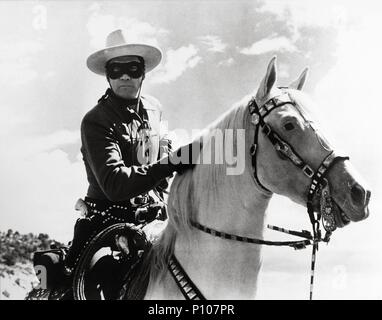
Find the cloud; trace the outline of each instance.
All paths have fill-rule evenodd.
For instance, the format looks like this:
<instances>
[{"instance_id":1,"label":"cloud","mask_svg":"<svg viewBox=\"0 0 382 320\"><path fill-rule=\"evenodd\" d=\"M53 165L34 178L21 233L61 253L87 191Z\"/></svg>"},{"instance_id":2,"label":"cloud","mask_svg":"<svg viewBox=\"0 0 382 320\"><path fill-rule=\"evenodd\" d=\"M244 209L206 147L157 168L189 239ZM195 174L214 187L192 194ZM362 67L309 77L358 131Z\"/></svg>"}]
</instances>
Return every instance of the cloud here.
<instances>
[{"instance_id":1,"label":"cloud","mask_svg":"<svg viewBox=\"0 0 382 320\"><path fill-rule=\"evenodd\" d=\"M380 103L380 76L382 72L382 62L380 58L382 54L382 48L377 42L381 28L380 12L371 10L368 13L359 18L357 24L339 29L337 47L332 49L337 57L337 62L315 87L314 97L320 108L320 115L322 119L322 124L326 126L323 131L326 136L329 132L330 141L336 150L346 150L341 153L349 155L352 163L369 186L372 192L370 203L370 217L366 220L350 226L354 229L343 234L343 241L351 243L354 249L369 252L370 266L382 263L382 257L379 257L379 261L374 261L377 243L381 242L377 227L381 225L382 217L378 214L382 207L381 197L375 196L380 194L382 189L382 173L380 169L380 160L382 156L379 139L382 113ZM361 241L351 241L355 238L363 239ZM352 232L357 232L356 236Z\"/></svg>"},{"instance_id":2,"label":"cloud","mask_svg":"<svg viewBox=\"0 0 382 320\"><path fill-rule=\"evenodd\" d=\"M233 58L231 57L225 60L220 61L218 64L218 66L222 66L225 67L230 66L235 62Z\"/></svg>"},{"instance_id":3,"label":"cloud","mask_svg":"<svg viewBox=\"0 0 382 320\"><path fill-rule=\"evenodd\" d=\"M31 122L31 119L24 114L26 113L16 114L14 110L6 106L2 106L2 115L0 118L0 138L4 139L7 136L12 132L13 132L17 131L17 127L21 127L23 125Z\"/></svg>"},{"instance_id":4,"label":"cloud","mask_svg":"<svg viewBox=\"0 0 382 320\"><path fill-rule=\"evenodd\" d=\"M163 38L169 32L167 30L154 26L147 22L140 21L136 19L121 19L119 25L120 29L126 30L126 34L128 35L129 42L134 43L139 42L143 42L147 44L159 47L159 39Z\"/></svg>"},{"instance_id":5,"label":"cloud","mask_svg":"<svg viewBox=\"0 0 382 320\"><path fill-rule=\"evenodd\" d=\"M19 59L23 60L30 55L37 54L43 50L43 46L40 42L28 40L14 43L3 43L0 47L0 59L3 60L19 60Z\"/></svg>"},{"instance_id":6,"label":"cloud","mask_svg":"<svg viewBox=\"0 0 382 320\"><path fill-rule=\"evenodd\" d=\"M103 48L105 44L105 40L108 34L112 31L116 29L116 17L113 15L107 15L100 13L101 9L100 4L97 3L90 5L89 10L91 13L89 17L87 22L86 27L90 36L90 45L94 48L99 49Z\"/></svg>"},{"instance_id":7,"label":"cloud","mask_svg":"<svg viewBox=\"0 0 382 320\"><path fill-rule=\"evenodd\" d=\"M336 29L351 23L355 18L355 22L358 18L355 16L359 15L365 6L362 2L347 0L327 0L317 1L309 0L305 1L293 0L289 0L285 1L264 1L260 7L257 6L255 10L260 13L271 13L275 16L277 20L282 21L289 30L294 43L301 37L301 33L305 33L304 28L308 27L315 28L329 28Z\"/></svg>"},{"instance_id":8,"label":"cloud","mask_svg":"<svg viewBox=\"0 0 382 320\"><path fill-rule=\"evenodd\" d=\"M166 54L166 60L164 64L154 73L151 79L151 83L168 83L175 80L179 77L188 69L194 68L201 60L201 57L197 55L198 49L194 45L190 44L190 45L178 48L177 50L172 49L168 50Z\"/></svg>"},{"instance_id":9,"label":"cloud","mask_svg":"<svg viewBox=\"0 0 382 320\"><path fill-rule=\"evenodd\" d=\"M16 86L28 83L36 78L39 74L33 69L32 62L34 56L42 51L44 47L41 42L27 40L14 43L3 43L0 47L0 85Z\"/></svg>"},{"instance_id":10,"label":"cloud","mask_svg":"<svg viewBox=\"0 0 382 320\"><path fill-rule=\"evenodd\" d=\"M2 163L2 169L0 187L4 201L0 202L0 226L5 229L9 228L16 229L22 232L46 233L60 241L69 241L72 235L74 223L78 215L74 208L74 204L79 197L83 197L86 190L86 178L84 166L81 161L71 162L66 153L59 149L55 149L48 152L42 152L27 158L21 158L14 154L8 154L12 159L12 163Z\"/></svg>"},{"instance_id":11,"label":"cloud","mask_svg":"<svg viewBox=\"0 0 382 320\"><path fill-rule=\"evenodd\" d=\"M208 49L206 50L213 52L224 52L227 46L227 44L223 43L221 39L217 36L211 35L207 35L205 36L199 37L199 39L202 43L208 47Z\"/></svg>"},{"instance_id":12,"label":"cloud","mask_svg":"<svg viewBox=\"0 0 382 320\"><path fill-rule=\"evenodd\" d=\"M0 79L0 85L15 86L22 85L30 82L37 78L38 74L35 70L33 70L29 63L23 62L20 63L16 62L8 62L6 63L0 63L0 68L1 72Z\"/></svg>"},{"instance_id":13,"label":"cloud","mask_svg":"<svg viewBox=\"0 0 382 320\"><path fill-rule=\"evenodd\" d=\"M289 72L290 68L290 66L284 63L280 63L279 65L278 72L278 76L284 78L289 78L290 74Z\"/></svg>"},{"instance_id":14,"label":"cloud","mask_svg":"<svg viewBox=\"0 0 382 320\"><path fill-rule=\"evenodd\" d=\"M57 72L51 71L47 71L46 73L42 75L42 79L45 81L48 81L52 79L57 76Z\"/></svg>"},{"instance_id":15,"label":"cloud","mask_svg":"<svg viewBox=\"0 0 382 320\"><path fill-rule=\"evenodd\" d=\"M344 23L348 20L348 15L347 10L348 6L351 1L343 1L323 0L319 2L315 1L296 1L267 1L263 2L262 6L256 8L256 11L262 13L270 12L276 15L280 20L285 21L288 25L296 27L313 26L327 27L331 26L335 27Z\"/></svg>"},{"instance_id":16,"label":"cloud","mask_svg":"<svg viewBox=\"0 0 382 320\"><path fill-rule=\"evenodd\" d=\"M160 39L169 32L168 31L153 25L147 22L142 21L135 18L130 18L120 17L113 15L106 15L101 13L101 6L98 4L93 4L89 9L91 13L86 26L90 36L90 42L91 46L97 49L100 49L104 47L106 38L109 33L117 29L121 29L125 31L127 36L127 41L130 43L143 43L159 47Z\"/></svg>"},{"instance_id":17,"label":"cloud","mask_svg":"<svg viewBox=\"0 0 382 320\"><path fill-rule=\"evenodd\" d=\"M382 72L382 63L380 58L382 54L382 47L375 42L378 37L381 24L378 11L364 16L364 18L360 17L358 23L352 26L341 28L338 33L338 37L337 41L338 45L334 53L337 58L337 62L316 86L315 95L325 112L330 112L333 116L330 120L337 126L337 119L342 118L343 113L351 121L347 127L341 129L352 135L355 127L357 134L367 132L370 137L375 137L379 135L381 109L378 102L380 98L380 75ZM382 156L380 149L373 147L374 139L367 138L362 141L362 145L370 152L376 153L375 156ZM350 139L346 139L346 145L351 148L354 148L354 142ZM366 114L367 121L360 121L360 114Z\"/></svg>"},{"instance_id":18,"label":"cloud","mask_svg":"<svg viewBox=\"0 0 382 320\"><path fill-rule=\"evenodd\" d=\"M23 155L27 156L43 152L47 152L66 145L75 144L79 142L80 138L80 134L79 130L72 131L66 130L60 130L49 134L35 137L27 138L23 141L24 146L23 151Z\"/></svg>"},{"instance_id":19,"label":"cloud","mask_svg":"<svg viewBox=\"0 0 382 320\"><path fill-rule=\"evenodd\" d=\"M6 156L0 159L0 187L3 201L0 202L0 227L5 228L16 228L20 231L27 232L46 232L52 236L66 241L70 240L75 219L78 217L74 209L76 199L84 196L87 184L85 170L80 153L74 160L61 148L68 145L79 145L79 131L60 130L50 134L34 136L13 135L11 140L2 139L2 147L6 152Z\"/></svg>"},{"instance_id":20,"label":"cloud","mask_svg":"<svg viewBox=\"0 0 382 320\"><path fill-rule=\"evenodd\" d=\"M247 55L259 55L270 52L275 51L284 51L293 52L298 50L294 44L288 38L281 36L282 37L265 38L252 44L250 47L244 48L240 50L240 53Z\"/></svg>"}]
</instances>

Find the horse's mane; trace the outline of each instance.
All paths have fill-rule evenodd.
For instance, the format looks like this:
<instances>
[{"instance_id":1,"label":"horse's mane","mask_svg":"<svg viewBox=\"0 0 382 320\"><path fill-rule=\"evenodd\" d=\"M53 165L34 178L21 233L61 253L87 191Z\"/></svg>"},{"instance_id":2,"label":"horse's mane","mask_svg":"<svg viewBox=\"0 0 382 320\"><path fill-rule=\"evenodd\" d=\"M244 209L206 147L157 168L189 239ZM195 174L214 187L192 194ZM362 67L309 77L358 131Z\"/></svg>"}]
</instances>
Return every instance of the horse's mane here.
<instances>
[{"instance_id":1,"label":"horse's mane","mask_svg":"<svg viewBox=\"0 0 382 320\"><path fill-rule=\"evenodd\" d=\"M211 200L217 198L215 193L220 191L215 186L221 186L226 176L226 170L227 164L223 160L223 164L213 165L196 165L193 170L189 170L181 175L176 175L171 185L170 193L168 199L168 224L158 241L154 244L145 257L143 262L142 271L135 283L138 287L140 281L149 275L152 281L165 274L166 269L169 259L174 251L174 247L176 236L179 233L186 235L190 234L191 228L190 220L194 219L197 212L196 204L203 191L203 197L207 196ZM203 147L213 144L217 131L222 132L224 139L225 129L245 129L247 114L248 110L247 106L251 96L246 96L203 130L202 132L194 141L199 140L203 141ZM232 193L237 192L232 185ZM215 153L221 152L225 150L219 150ZM206 192L211 193L206 195Z\"/></svg>"}]
</instances>

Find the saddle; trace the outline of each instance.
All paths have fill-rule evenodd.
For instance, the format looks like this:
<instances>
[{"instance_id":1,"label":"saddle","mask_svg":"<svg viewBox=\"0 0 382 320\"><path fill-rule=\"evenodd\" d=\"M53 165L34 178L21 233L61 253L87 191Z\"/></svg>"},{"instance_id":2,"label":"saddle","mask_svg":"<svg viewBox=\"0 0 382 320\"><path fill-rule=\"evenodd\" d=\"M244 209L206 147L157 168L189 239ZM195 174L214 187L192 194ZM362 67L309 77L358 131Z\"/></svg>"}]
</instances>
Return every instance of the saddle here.
<instances>
[{"instance_id":1,"label":"saddle","mask_svg":"<svg viewBox=\"0 0 382 320\"><path fill-rule=\"evenodd\" d=\"M141 282L139 292L131 293L128 288L137 276L141 273L142 259L151 247L151 243L147 239L141 228L146 224L156 219L165 220L166 214L161 211L162 207L156 203L145 206L143 211L141 206L137 206L136 210L131 210L128 215L122 215L121 206L117 206L116 220L109 217L115 213L110 209L107 216L101 214L107 209L99 205L92 205L82 200L77 203L77 207L82 207L80 211L85 211L81 218L76 222L72 245L67 247L53 248L49 250L36 252L33 258L35 272L40 284L30 292L26 298L28 300L42 299L55 300L66 300L73 299L77 300L98 299L102 298L107 299L143 299L148 284L148 280ZM105 255L97 260L95 265L93 261L99 250L108 246L113 254ZM93 294L98 290L96 286L102 286L102 297L98 294ZM127 217L125 220L120 217Z\"/></svg>"}]
</instances>

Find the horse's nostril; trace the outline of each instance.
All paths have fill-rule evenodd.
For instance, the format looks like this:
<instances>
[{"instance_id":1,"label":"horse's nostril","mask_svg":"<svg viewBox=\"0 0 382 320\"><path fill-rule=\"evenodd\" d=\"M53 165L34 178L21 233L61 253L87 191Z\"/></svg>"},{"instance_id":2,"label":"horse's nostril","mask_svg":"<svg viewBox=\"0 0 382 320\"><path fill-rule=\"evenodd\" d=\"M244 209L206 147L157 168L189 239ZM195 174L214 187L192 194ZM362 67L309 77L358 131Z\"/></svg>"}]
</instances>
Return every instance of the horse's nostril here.
<instances>
[{"instance_id":1,"label":"horse's nostril","mask_svg":"<svg viewBox=\"0 0 382 320\"><path fill-rule=\"evenodd\" d=\"M356 205L364 205L365 199L365 192L363 188L358 184L355 184L351 189L351 197L353 201Z\"/></svg>"}]
</instances>

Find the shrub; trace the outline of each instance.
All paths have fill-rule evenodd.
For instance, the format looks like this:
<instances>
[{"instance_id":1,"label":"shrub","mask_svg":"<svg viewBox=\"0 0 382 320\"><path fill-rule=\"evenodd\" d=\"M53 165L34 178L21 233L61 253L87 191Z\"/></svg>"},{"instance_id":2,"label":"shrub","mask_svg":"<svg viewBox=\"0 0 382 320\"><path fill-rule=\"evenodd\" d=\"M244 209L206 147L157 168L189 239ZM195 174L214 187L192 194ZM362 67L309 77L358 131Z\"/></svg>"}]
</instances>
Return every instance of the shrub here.
<instances>
[{"instance_id":1,"label":"shrub","mask_svg":"<svg viewBox=\"0 0 382 320\"><path fill-rule=\"evenodd\" d=\"M2 259L6 265L11 266L13 266L17 261L17 257L14 255L9 253L5 253L2 257Z\"/></svg>"},{"instance_id":2,"label":"shrub","mask_svg":"<svg viewBox=\"0 0 382 320\"><path fill-rule=\"evenodd\" d=\"M42 233L36 236L30 233L24 235L20 235L19 231L14 231L10 229L6 232L0 232L0 261L10 266L14 265L17 262L21 262L32 261L33 253L38 250L45 250L50 249L51 244L55 244L58 248L59 247L64 245L51 239L50 239L48 234Z\"/></svg>"}]
</instances>

